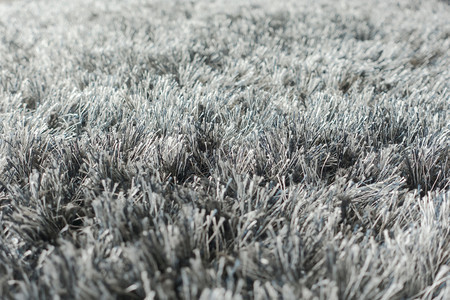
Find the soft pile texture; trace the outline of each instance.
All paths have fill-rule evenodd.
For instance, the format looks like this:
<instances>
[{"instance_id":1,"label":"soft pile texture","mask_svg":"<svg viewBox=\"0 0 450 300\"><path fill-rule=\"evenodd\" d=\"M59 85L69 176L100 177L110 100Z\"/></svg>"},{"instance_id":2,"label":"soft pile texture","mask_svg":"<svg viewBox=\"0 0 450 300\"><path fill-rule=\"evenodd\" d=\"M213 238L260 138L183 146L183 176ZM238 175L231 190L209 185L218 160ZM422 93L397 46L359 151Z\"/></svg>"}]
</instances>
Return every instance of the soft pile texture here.
<instances>
[{"instance_id":1,"label":"soft pile texture","mask_svg":"<svg viewBox=\"0 0 450 300\"><path fill-rule=\"evenodd\" d=\"M143 1L80 1L1 1L0 6L0 296L9 299L444 299L450 295L450 166L449 153L450 9L448 1Z\"/></svg>"}]
</instances>

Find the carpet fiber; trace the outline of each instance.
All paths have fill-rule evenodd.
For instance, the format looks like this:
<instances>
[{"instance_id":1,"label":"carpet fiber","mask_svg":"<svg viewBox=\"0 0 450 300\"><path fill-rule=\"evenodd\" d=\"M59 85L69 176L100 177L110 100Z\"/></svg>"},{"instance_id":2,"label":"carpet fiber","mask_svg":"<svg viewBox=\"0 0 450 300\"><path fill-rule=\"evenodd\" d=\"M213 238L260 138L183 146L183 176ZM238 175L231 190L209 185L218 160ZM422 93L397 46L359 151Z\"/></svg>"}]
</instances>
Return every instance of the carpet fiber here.
<instances>
[{"instance_id":1,"label":"carpet fiber","mask_svg":"<svg viewBox=\"0 0 450 300\"><path fill-rule=\"evenodd\" d=\"M1 1L0 6L0 296L7 299L446 299L450 294L450 162L449 155L450 9L448 1L163 1L79 1Z\"/></svg>"}]
</instances>

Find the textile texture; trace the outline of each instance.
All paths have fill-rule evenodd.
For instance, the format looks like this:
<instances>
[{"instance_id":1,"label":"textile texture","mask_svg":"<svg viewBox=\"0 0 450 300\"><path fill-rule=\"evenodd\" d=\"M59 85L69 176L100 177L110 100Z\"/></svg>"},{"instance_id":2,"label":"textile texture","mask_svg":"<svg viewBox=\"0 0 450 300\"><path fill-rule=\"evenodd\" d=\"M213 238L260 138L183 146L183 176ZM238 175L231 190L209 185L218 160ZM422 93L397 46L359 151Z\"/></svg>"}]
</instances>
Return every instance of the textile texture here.
<instances>
[{"instance_id":1,"label":"textile texture","mask_svg":"<svg viewBox=\"0 0 450 300\"><path fill-rule=\"evenodd\" d=\"M448 1L387 0L379 1L224 1L65 0L23 1L0 2L0 296L5 299L448 299L450 292L450 161L449 157L450 7Z\"/></svg>"}]
</instances>

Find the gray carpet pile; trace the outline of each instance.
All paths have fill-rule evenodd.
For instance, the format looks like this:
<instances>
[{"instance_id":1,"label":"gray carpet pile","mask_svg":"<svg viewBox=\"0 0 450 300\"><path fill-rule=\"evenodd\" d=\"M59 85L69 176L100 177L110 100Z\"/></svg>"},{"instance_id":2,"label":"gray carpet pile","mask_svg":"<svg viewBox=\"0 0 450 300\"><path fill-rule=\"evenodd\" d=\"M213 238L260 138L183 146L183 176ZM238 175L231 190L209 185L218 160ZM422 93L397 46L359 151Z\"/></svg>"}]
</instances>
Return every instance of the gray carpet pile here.
<instances>
[{"instance_id":1,"label":"gray carpet pile","mask_svg":"<svg viewBox=\"0 0 450 300\"><path fill-rule=\"evenodd\" d=\"M26 1L0 1L0 294L2 299L450 299L450 160L449 156L450 8L448 1L389 0L377 1L230 1L70 0Z\"/></svg>"}]
</instances>

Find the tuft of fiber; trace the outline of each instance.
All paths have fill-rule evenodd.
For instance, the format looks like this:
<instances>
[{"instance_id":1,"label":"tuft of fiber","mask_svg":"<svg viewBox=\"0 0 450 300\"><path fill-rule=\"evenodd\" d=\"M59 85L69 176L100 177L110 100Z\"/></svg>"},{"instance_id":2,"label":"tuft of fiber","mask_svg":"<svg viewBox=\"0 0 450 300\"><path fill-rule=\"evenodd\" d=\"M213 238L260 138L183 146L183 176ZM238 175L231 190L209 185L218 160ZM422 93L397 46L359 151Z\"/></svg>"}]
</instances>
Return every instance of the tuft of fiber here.
<instances>
[{"instance_id":1,"label":"tuft of fiber","mask_svg":"<svg viewBox=\"0 0 450 300\"><path fill-rule=\"evenodd\" d=\"M449 299L450 292L450 96L450 7L447 1L268 1L244 1L45 0L39 1L0 1L0 296L5 299Z\"/></svg>"}]
</instances>

